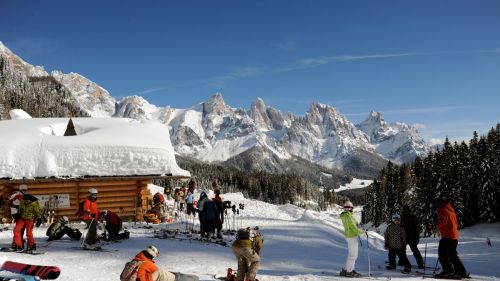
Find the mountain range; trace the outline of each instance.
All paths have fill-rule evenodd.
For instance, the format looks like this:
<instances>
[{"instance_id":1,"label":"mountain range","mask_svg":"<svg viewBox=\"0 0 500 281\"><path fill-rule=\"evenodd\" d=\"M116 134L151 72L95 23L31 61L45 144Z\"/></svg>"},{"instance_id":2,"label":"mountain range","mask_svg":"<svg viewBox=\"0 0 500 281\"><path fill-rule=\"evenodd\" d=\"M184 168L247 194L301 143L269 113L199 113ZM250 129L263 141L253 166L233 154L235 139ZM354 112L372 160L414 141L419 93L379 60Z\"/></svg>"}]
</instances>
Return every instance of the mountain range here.
<instances>
[{"instance_id":1,"label":"mountain range","mask_svg":"<svg viewBox=\"0 0 500 281\"><path fill-rule=\"evenodd\" d=\"M304 116L281 112L277 109L266 105L263 99L258 98L251 104L250 109L234 108L226 104L221 93L216 93L208 100L186 109L155 106L139 96L128 96L117 101L102 87L83 76L75 73L64 74L58 71L46 72L43 67L30 65L12 52L0 42L0 83L4 96L0 101L0 119L10 109L24 104L14 101L29 95L27 88L35 87L33 83L41 80L45 83L35 85L37 94L46 92L47 96L65 94L64 102L68 104L63 110L79 109L80 114L95 117L125 117L143 120L155 120L168 126L172 143L179 156L246 169L266 170L272 172L302 172L307 170L311 173L321 172L324 177L346 174L359 177L374 177L388 160L399 163L410 161L417 156L425 156L430 151L430 147L420 135L416 127L402 123L387 123L379 112L372 111L362 123L354 125L335 108L329 105L313 102ZM22 108L34 117L43 117L40 104L33 108Z\"/></svg>"}]
</instances>

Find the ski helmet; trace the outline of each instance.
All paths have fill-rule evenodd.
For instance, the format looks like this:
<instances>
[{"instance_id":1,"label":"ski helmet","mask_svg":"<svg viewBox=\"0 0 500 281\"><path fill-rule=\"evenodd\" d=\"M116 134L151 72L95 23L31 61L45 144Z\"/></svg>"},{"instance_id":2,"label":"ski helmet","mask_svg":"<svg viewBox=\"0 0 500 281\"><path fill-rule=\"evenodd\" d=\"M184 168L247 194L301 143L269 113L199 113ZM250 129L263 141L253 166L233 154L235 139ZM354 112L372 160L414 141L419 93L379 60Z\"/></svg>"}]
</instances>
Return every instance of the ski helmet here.
<instances>
[{"instance_id":1,"label":"ski helmet","mask_svg":"<svg viewBox=\"0 0 500 281\"><path fill-rule=\"evenodd\" d=\"M23 193L27 191L28 190L28 186L26 184L22 184L20 185L19 186L19 191L23 192Z\"/></svg>"},{"instance_id":2,"label":"ski helmet","mask_svg":"<svg viewBox=\"0 0 500 281\"><path fill-rule=\"evenodd\" d=\"M59 218L59 221L62 223L68 223L69 221L68 217L67 216L63 216Z\"/></svg>"},{"instance_id":3,"label":"ski helmet","mask_svg":"<svg viewBox=\"0 0 500 281\"><path fill-rule=\"evenodd\" d=\"M401 217L399 213L397 212L395 212L392 216L392 220L395 221L400 221L401 219Z\"/></svg>"},{"instance_id":4,"label":"ski helmet","mask_svg":"<svg viewBox=\"0 0 500 281\"><path fill-rule=\"evenodd\" d=\"M97 189L93 188L90 188L88 191L89 194L93 194L97 195L98 193Z\"/></svg>"},{"instance_id":5,"label":"ski helmet","mask_svg":"<svg viewBox=\"0 0 500 281\"><path fill-rule=\"evenodd\" d=\"M157 257L160 253L158 249L154 246L148 246L145 250L145 252L149 254L152 258L153 259Z\"/></svg>"},{"instance_id":6,"label":"ski helmet","mask_svg":"<svg viewBox=\"0 0 500 281\"><path fill-rule=\"evenodd\" d=\"M354 208L354 206L352 202L350 201L346 201L343 206L345 209L350 209Z\"/></svg>"}]
</instances>

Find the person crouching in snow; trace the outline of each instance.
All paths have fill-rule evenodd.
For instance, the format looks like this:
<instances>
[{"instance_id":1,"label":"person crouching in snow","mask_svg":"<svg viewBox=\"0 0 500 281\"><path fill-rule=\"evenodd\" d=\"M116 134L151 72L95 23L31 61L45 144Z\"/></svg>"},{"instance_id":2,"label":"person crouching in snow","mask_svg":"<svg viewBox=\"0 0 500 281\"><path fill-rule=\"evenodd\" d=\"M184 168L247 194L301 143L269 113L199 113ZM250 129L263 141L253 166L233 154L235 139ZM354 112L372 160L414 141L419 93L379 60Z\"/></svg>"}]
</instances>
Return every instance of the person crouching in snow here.
<instances>
[{"instance_id":1,"label":"person crouching in snow","mask_svg":"<svg viewBox=\"0 0 500 281\"><path fill-rule=\"evenodd\" d=\"M340 217L342 221L344 229L344 236L347 242L348 249L348 253L345 266L340 273L341 276L352 277L361 277L361 274L357 273L354 269L356 260L358 255L358 244L357 237L365 232L361 229L358 229L356 221L352 213L354 207L352 202L346 201L343 206L344 210L341 214Z\"/></svg>"},{"instance_id":2,"label":"person crouching in snow","mask_svg":"<svg viewBox=\"0 0 500 281\"><path fill-rule=\"evenodd\" d=\"M121 231L122 227L122 219L115 213L109 210L105 210L100 213L100 219L105 222L105 228L108 233L108 237L107 237L109 240L128 239L130 234L129 231L125 230L121 233L118 233Z\"/></svg>"},{"instance_id":3,"label":"person crouching in snow","mask_svg":"<svg viewBox=\"0 0 500 281\"><path fill-rule=\"evenodd\" d=\"M242 228L237 232L236 239L232 245L232 251L237 260L238 265L237 276L237 281L255 281L257 272L260 264L260 259L263 241L262 234L258 231L258 227L252 228L248 227L246 228Z\"/></svg>"},{"instance_id":4,"label":"person crouching in snow","mask_svg":"<svg viewBox=\"0 0 500 281\"><path fill-rule=\"evenodd\" d=\"M399 259L399 263L404 266L404 272L411 272L411 265L406 255L406 241L405 232L404 228L400 224L401 218L398 212L392 215L392 222L388 225L384 234L385 242L385 249L388 249L388 255L389 265L386 266L387 269L392 270L396 269L396 254Z\"/></svg>"},{"instance_id":5,"label":"person crouching in snow","mask_svg":"<svg viewBox=\"0 0 500 281\"><path fill-rule=\"evenodd\" d=\"M199 279L197 276L188 274L174 273L158 268L155 263L155 259L159 256L160 252L155 246L148 246L146 249L138 253L133 260L140 262L136 272L136 281L198 281Z\"/></svg>"},{"instance_id":6,"label":"person crouching in snow","mask_svg":"<svg viewBox=\"0 0 500 281\"><path fill-rule=\"evenodd\" d=\"M36 197L28 194L24 194L23 197L23 201L19 206L20 218L14 229L14 235L15 245L18 249L22 249L22 236L21 232L22 228L26 227L27 245L27 250L32 251L36 250L36 246L35 241L33 235L33 227L36 221L36 227L39 227L42 221L41 217L42 215L42 210Z\"/></svg>"},{"instance_id":7,"label":"person crouching in snow","mask_svg":"<svg viewBox=\"0 0 500 281\"><path fill-rule=\"evenodd\" d=\"M64 216L60 217L54 222L50 225L46 232L46 234L48 237L47 241L59 240L60 239L65 235L67 235L73 239L75 240L79 240L81 238L82 234L78 229L74 229L68 226L67 225L69 221L68 217L67 216Z\"/></svg>"}]
</instances>

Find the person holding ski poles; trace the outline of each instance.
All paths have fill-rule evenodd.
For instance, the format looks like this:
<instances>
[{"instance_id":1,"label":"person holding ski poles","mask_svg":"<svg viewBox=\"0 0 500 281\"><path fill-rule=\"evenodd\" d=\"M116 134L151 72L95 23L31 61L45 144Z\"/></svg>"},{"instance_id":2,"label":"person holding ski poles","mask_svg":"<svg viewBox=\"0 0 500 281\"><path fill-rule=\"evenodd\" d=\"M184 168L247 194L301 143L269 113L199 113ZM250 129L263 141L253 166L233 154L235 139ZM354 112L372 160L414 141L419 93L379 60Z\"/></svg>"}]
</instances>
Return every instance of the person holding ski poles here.
<instances>
[{"instance_id":1,"label":"person holding ski poles","mask_svg":"<svg viewBox=\"0 0 500 281\"><path fill-rule=\"evenodd\" d=\"M97 244L97 227L100 213L97 205L97 197L98 191L94 188L90 188L88 192L88 197L84 200L83 205L83 217L88 229L84 241L84 246L83 244L84 249L91 250L96 250L100 248Z\"/></svg>"},{"instance_id":2,"label":"person holding ski poles","mask_svg":"<svg viewBox=\"0 0 500 281\"><path fill-rule=\"evenodd\" d=\"M365 232L357 227L357 223L352 213L354 206L351 201L346 201L343 206L344 210L340 215L344 228L344 236L347 242L348 249L348 253L345 266L340 273L341 276L350 277L361 277L361 274L360 274L354 270L356 261L358 254L358 236L364 234Z\"/></svg>"},{"instance_id":3,"label":"person holding ski poles","mask_svg":"<svg viewBox=\"0 0 500 281\"><path fill-rule=\"evenodd\" d=\"M19 211L19 206L23 200L23 195L27 192L28 188L27 184L22 184L18 186L18 191L14 192L10 197L8 201L10 207L11 215L13 222L14 222L16 226L21 217L21 215ZM12 241L11 246L14 250L18 250L15 241L14 236L15 238L15 232L13 229L13 237ZM24 235L25 229L24 227L20 229L21 233L21 239ZM24 241L22 238L21 245L21 250L24 246Z\"/></svg>"},{"instance_id":4,"label":"person holding ski poles","mask_svg":"<svg viewBox=\"0 0 500 281\"><path fill-rule=\"evenodd\" d=\"M458 243L458 221L454 210L450 203L446 200L442 200L438 206L438 216L436 226L440 230L441 237L438 248L438 257L443 269L443 271L435 276L437 278L467 278L469 277L463 264L460 259L456 250Z\"/></svg>"},{"instance_id":5,"label":"person holding ski poles","mask_svg":"<svg viewBox=\"0 0 500 281\"><path fill-rule=\"evenodd\" d=\"M425 267L423 258L418 248L418 246L420 235L420 224L418 219L411 211L409 205L404 205L403 210L401 216L401 221L400 225L405 229L406 244L409 245L417 262L418 268L422 269Z\"/></svg>"}]
</instances>

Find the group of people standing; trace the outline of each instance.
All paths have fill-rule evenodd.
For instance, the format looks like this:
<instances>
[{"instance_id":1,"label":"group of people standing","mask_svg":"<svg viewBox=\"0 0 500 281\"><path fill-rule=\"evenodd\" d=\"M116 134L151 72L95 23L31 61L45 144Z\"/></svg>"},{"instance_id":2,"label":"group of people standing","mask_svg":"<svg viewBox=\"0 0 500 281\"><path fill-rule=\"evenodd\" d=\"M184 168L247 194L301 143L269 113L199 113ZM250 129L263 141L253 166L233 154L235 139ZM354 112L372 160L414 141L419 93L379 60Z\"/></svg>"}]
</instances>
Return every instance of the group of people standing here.
<instances>
[{"instance_id":1,"label":"group of people standing","mask_svg":"<svg viewBox=\"0 0 500 281\"><path fill-rule=\"evenodd\" d=\"M425 262L418 248L421 229L419 219L411 211L409 206L405 205L400 215L397 211L391 215L391 221L388 225L384 234L384 245L388 252L388 265L385 267L390 270L396 269L396 255L399 259L398 264L404 267L403 272L411 272L412 266L406 255L406 249L408 244L412 251L419 269L425 268ZM438 250L438 259L442 266L442 272L434 276L437 278L450 278L457 279L470 277L463 264L458 256L456 249L458 244L458 224L456 215L452 206L448 201L442 200L438 205L437 211L438 215L436 226L441 235ZM354 206L351 201L346 201L343 206L344 210L340 215L344 228L344 234L348 247L348 254L345 266L340 273L341 276L352 277L360 277L361 275L355 271L355 263L358 253L358 236L364 234L365 231L357 227L357 223L352 213Z\"/></svg>"}]
</instances>

